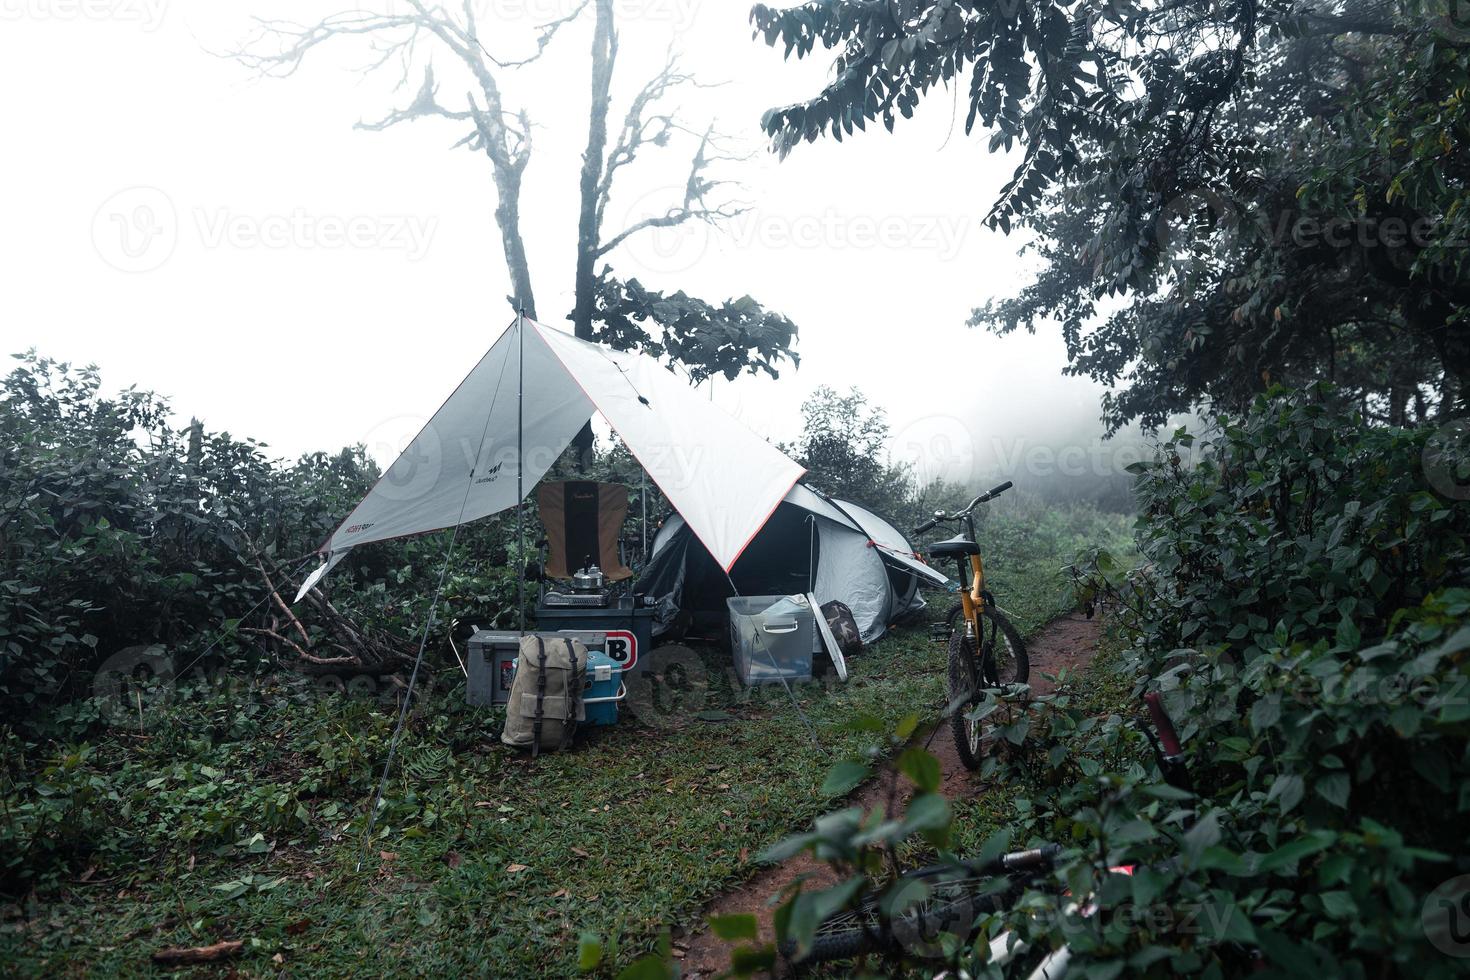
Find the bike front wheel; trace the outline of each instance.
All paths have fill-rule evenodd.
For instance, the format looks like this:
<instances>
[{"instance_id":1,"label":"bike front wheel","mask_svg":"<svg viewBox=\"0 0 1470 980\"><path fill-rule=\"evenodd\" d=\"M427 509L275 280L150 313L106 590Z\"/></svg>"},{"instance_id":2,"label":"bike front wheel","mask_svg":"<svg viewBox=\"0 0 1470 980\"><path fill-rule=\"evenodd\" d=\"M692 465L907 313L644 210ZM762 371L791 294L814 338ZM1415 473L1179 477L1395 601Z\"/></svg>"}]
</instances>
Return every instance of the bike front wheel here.
<instances>
[{"instance_id":1,"label":"bike front wheel","mask_svg":"<svg viewBox=\"0 0 1470 980\"><path fill-rule=\"evenodd\" d=\"M978 769L982 756L981 748L985 737L985 722L966 717L979 702L983 690L1013 683L1026 683L1029 677L1029 663L1024 644L1019 634L1004 615L992 608L987 608L980 618L981 636L971 637L962 616L962 607L956 606L948 616L951 629L948 651L948 675L950 704L956 706L951 722L957 753L962 763L970 770Z\"/></svg>"}]
</instances>

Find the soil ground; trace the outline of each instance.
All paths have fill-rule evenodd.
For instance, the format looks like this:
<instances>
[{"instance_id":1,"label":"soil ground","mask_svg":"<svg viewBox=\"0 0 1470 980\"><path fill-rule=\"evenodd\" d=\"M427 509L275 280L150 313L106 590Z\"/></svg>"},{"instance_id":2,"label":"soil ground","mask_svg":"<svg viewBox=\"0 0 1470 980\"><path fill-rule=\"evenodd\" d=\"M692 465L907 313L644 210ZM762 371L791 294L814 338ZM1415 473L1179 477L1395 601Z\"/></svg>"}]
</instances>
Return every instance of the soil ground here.
<instances>
[{"instance_id":1,"label":"soil ground","mask_svg":"<svg viewBox=\"0 0 1470 980\"><path fill-rule=\"evenodd\" d=\"M767 904L768 899L797 878L805 876L814 890L837 883L831 869L804 852L788 860L760 871L740 886L707 905L701 922L712 916L754 914L760 925L760 942L773 942L772 910ZM1055 619L1027 641L1032 689L1044 694L1053 687L1050 678L1063 668L1080 669L1096 654L1102 625L1077 612ZM682 975L691 978L711 978L728 971L731 947L706 928L680 942ZM977 793L983 789L961 763L947 725L934 735L927 749L939 759L943 774L941 790L947 798L956 799ZM848 805L868 809L884 800L890 791L888 781L876 778L858 789L847 800Z\"/></svg>"}]
</instances>

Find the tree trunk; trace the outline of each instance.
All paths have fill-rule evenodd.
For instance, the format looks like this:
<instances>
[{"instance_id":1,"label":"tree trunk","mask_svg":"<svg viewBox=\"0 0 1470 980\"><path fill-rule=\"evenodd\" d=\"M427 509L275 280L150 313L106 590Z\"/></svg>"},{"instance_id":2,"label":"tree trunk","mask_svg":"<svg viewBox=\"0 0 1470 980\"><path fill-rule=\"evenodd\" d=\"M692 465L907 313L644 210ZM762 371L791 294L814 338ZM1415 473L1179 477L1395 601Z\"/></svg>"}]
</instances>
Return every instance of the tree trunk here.
<instances>
[{"instance_id":1,"label":"tree trunk","mask_svg":"<svg viewBox=\"0 0 1470 980\"><path fill-rule=\"evenodd\" d=\"M536 308L525 247L519 226L520 174L511 172L503 173L496 167L497 200L494 216L501 234L503 249L513 291L512 299L518 311L533 319L537 319Z\"/></svg>"},{"instance_id":2,"label":"tree trunk","mask_svg":"<svg viewBox=\"0 0 1470 980\"><path fill-rule=\"evenodd\" d=\"M592 52L591 93L588 138L582 164L580 182L580 206L574 288L575 292L573 319L575 337L591 341L596 279L595 265L601 234L598 218L598 192L605 164L610 104L610 89L616 53L613 0L596 0L596 14ZM574 442L578 450L579 464L585 469L590 462L593 439L590 423L579 432Z\"/></svg>"}]
</instances>

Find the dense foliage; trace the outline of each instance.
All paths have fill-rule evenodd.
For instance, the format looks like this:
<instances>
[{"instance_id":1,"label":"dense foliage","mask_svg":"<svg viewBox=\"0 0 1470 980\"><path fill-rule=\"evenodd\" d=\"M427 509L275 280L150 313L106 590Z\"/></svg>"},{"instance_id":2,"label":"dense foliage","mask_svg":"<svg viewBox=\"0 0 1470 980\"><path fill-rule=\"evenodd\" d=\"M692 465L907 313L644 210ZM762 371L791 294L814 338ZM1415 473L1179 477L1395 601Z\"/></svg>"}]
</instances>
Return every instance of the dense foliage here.
<instances>
[{"instance_id":1,"label":"dense foliage","mask_svg":"<svg viewBox=\"0 0 1470 980\"><path fill-rule=\"evenodd\" d=\"M7 717L25 717L29 708L89 689L97 664L127 647L154 644L196 650L208 637L200 632L240 614L259 590L247 563L254 552L298 556L311 551L352 498L365 490L374 473L360 450L308 456L288 467L271 463L257 443L193 427L181 431L170 427L168 404L151 393L128 389L113 398L101 397L98 372L28 355L0 384L0 552L4 570L0 588L0 702Z\"/></svg>"},{"instance_id":2,"label":"dense foliage","mask_svg":"<svg viewBox=\"0 0 1470 980\"><path fill-rule=\"evenodd\" d=\"M98 668L122 656L123 667L154 645L172 670L229 668L247 672L274 665L264 651L235 629L265 594L256 559L290 571L315 563L310 554L372 484L377 470L359 447L284 463L270 458L261 444L194 426L176 430L164 399L132 388L105 398L97 371L25 354L0 388L0 713L23 724L41 724L52 708L107 681ZM372 626L408 635L421 625L445 545L440 535L360 549L333 577L337 605ZM463 533L447 580L435 651L455 616L478 615L486 624L513 613L515 588L503 528L490 521Z\"/></svg>"},{"instance_id":3,"label":"dense foliage","mask_svg":"<svg viewBox=\"0 0 1470 980\"><path fill-rule=\"evenodd\" d=\"M355 678L344 687L289 670L216 670L178 685L169 699L84 698L50 714L45 731L7 714L0 733L0 973L24 975L149 976L152 951L243 939L238 972L341 977L371 962L379 973L458 974L571 975L583 963L599 962L590 975L612 976L656 947L660 933L698 924L704 903L752 872L760 849L822 811L820 788L831 757L857 748L866 737L846 724L860 714L888 724L943 697L944 649L920 629L896 629L852 664L853 683L802 686L797 694L822 743L817 746L782 688L744 689L717 648L677 662L686 694L648 723L629 720L572 753L543 756L532 765L497 742L503 714L466 705L462 675L450 652L435 644L401 743L372 842L364 842L364 821L395 724L401 688L391 679ZM994 562L993 587L1028 633L1066 609L1071 600L1060 567L1079 542L1126 538L1121 517L1037 508L1036 514L997 514L985 531ZM425 595L419 565L436 574L444 541L395 543L375 558L386 571L340 567L331 579L334 601L382 604L421 625ZM476 597L493 570L477 554L451 567L452 595L440 617L473 620L494 609ZM597 475L629 480L625 452L599 456Z\"/></svg>"},{"instance_id":4,"label":"dense foliage","mask_svg":"<svg viewBox=\"0 0 1470 980\"><path fill-rule=\"evenodd\" d=\"M972 0L834 1L777 9L759 3L751 14L759 36L803 58L820 46L837 51L832 81L810 101L768 112L764 124L781 152L825 134L838 139L879 119L890 129L941 87L955 86L968 105L964 128L988 127L991 149L1021 147L1023 159L988 215L994 227L1030 231L1041 263L1035 280L1011 298L984 303L970 322L1002 332L1060 322L1073 371L1115 388L1104 401L1105 419L1115 427L1135 418L1153 426L1204 401L1236 411L1271 384L1333 379L1362 412L1398 425L1462 406L1470 373L1470 348L1461 319L1470 297L1464 259L1467 125L1463 93L1470 78L1467 33L1440 5L1371 0L1310 4L1286 0L1240 0L1203 6L1162 2L977 3Z\"/></svg>"},{"instance_id":5,"label":"dense foliage","mask_svg":"<svg viewBox=\"0 0 1470 980\"><path fill-rule=\"evenodd\" d=\"M991 701L977 710L997 726L985 774L1022 790L985 852L1053 840L1066 847L1058 872L1005 914L981 923L992 933L1006 927L1046 949L1069 943L1089 975L1322 976L1453 975L1458 967L1435 888L1452 908L1469 889L1453 882L1470 871L1470 554L1470 510L1433 492L1423 466L1430 431L1367 427L1324 389L1272 393L1242 416L1221 416L1201 441L1181 431L1139 469L1140 541L1146 563L1131 573L1100 552L1082 570L1092 599L1106 594L1128 643L1117 668L1134 678L1133 690L1099 705L1069 696ZM815 924L812 911L880 887L887 847L915 833L943 848L957 835L941 802L922 792L902 821L848 812L819 821L815 832L792 843L835 859L850 877L834 892L800 898L786 917L791 937L805 942ZM1161 690L1182 734L1196 794L1165 784L1147 748L1135 698L1145 689ZM961 962L972 976L994 975L979 949L956 940L934 955ZM900 767L925 791L930 769L912 750L899 757ZM1470 475L1470 458L1434 452L1431 463ZM1079 916L1060 892L1095 897L1097 913ZM1117 865L1136 865L1131 877L1108 872Z\"/></svg>"}]
</instances>

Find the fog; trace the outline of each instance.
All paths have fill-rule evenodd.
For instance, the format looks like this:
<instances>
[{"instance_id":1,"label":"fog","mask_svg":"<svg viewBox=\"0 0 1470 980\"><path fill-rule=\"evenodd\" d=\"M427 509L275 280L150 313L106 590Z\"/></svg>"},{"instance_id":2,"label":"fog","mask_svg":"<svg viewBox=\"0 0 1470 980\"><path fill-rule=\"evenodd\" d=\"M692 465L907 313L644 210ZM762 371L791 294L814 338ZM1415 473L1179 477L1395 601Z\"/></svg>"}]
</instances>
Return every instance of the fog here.
<instances>
[{"instance_id":1,"label":"fog","mask_svg":"<svg viewBox=\"0 0 1470 980\"><path fill-rule=\"evenodd\" d=\"M484 157L451 147L462 129L433 119L372 133L352 128L410 100L420 76L396 93L394 69L363 77L371 52L352 40L325 45L289 80L260 79L223 53L248 36L252 15L311 21L351 3L151 0L0 0L0 81L8 94L0 113L7 139L0 330L7 348L100 365L108 386L134 384L166 394L181 417L266 442L281 457L362 442L385 463L446 396L513 315ZM763 110L816 92L829 60L789 61L750 37L746 3L726 0L629 0L619 5L621 38L613 118L671 44L707 86L679 97L681 117L698 129L711 119L753 156L718 172L745 185L732 195L752 206L720 232L702 225L636 237L608 258L619 274L714 301L747 293L799 324L801 365L772 380L715 381L712 398L773 441L795 436L801 402L817 385L860 389L890 414L895 457L914 462L918 476L972 483L1069 445L1081 475L1121 465L1109 451L1088 448L1100 433L1097 386L1061 375L1065 352L1055 332L999 338L963 325L971 308L1026 281L1019 239L985 229L979 219L1016 162L967 137L949 99L934 97L892 137L877 126L848 140L804 145L782 163L769 154L757 126ZM569 330L577 175L585 134L590 16L561 32L540 62L501 75L507 103L532 115L535 145L522 196L522 219L542 321ZM608 232L663 208L684 182L690 147L679 145L630 166L608 212ZM480 0L483 41L502 60L531 54L537 25L568 12L572 0ZM458 84L441 58L442 84Z\"/></svg>"}]
</instances>

